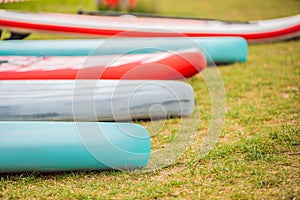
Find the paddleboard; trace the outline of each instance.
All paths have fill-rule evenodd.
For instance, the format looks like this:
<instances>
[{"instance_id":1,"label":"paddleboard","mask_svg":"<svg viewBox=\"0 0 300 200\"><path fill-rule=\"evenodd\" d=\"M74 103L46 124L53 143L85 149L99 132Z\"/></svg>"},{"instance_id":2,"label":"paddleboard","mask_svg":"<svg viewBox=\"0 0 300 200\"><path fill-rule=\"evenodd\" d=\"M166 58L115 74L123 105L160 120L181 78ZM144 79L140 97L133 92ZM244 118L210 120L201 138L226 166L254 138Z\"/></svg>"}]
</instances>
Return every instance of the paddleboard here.
<instances>
[{"instance_id":1,"label":"paddleboard","mask_svg":"<svg viewBox=\"0 0 300 200\"><path fill-rule=\"evenodd\" d=\"M242 62L246 62L248 51L248 45L245 39L238 37L206 37L200 38L194 37L196 38L141 38L99 39L63 40L14 40L2 41L0 44L0 56L76 56L99 55L130 54L139 54L152 53L166 51L175 51L193 48L198 49L205 55L208 64L212 64Z\"/></svg>"},{"instance_id":2,"label":"paddleboard","mask_svg":"<svg viewBox=\"0 0 300 200\"><path fill-rule=\"evenodd\" d=\"M124 81L102 80L98 81L92 80L60 80L52 81L48 80L38 81L33 81L0 81L0 121L11 120L15 121L18 120L35 121L39 120L72 121L128 121L136 119L152 119L174 117L187 116L193 112L194 104L194 94L191 86L181 81Z\"/></svg>"},{"instance_id":3,"label":"paddleboard","mask_svg":"<svg viewBox=\"0 0 300 200\"><path fill-rule=\"evenodd\" d=\"M300 15L268 20L251 21L247 23L237 23L212 20L175 19L157 18L133 17L92 16L80 15L45 13L15 12L17 11L0 10L0 27L15 31L22 31L29 32L33 31L52 32L75 34L89 36L114 36L114 35L126 37L179 37L181 34L189 37L210 36L241 36L253 43L282 40L299 37L300 33Z\"/></svg>"},{"instance_id":4,"label":"paddleboard","mask_svg":"<svg viewBox=\"0 0 300 200\"><path fill-rule=\"evenodd\" d=\"M191 77L205 68L206 64L205 56L196 49L191 49L178 52L162 52L147 54L118 55L71 57L36 57L0 56L0 80L4 80L47 79L149 79L162 80L181 79Z\"/></svg>"},{"instance_id":5,"label":"paddleboard","mask_svg":"<svg viewBox=\"0 0 300 200\"><path fill-rule=\"evenodd\" d=\"M143 127L135 124L121 123L72 122L17 122L12 121L8 122L0 122L0 173L15 172L38 171L42 172L61 171L88 170L96 170L117 169L132 170L146 166L150 156L150 139L147 130Z\"/></svg>"}]
</instances>

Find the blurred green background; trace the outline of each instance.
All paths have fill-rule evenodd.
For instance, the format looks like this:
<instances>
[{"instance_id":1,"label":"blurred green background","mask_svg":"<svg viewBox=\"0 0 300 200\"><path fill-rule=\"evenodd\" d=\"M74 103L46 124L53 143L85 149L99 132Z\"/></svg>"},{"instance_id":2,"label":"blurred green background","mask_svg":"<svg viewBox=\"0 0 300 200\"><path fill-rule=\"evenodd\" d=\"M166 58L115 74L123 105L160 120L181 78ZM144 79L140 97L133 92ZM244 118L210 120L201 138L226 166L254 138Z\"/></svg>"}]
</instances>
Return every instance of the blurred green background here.
<instances>
[{"instance_id":1,"label":"blurred green background","mask_svg":"<svg viewBox=\"0 0 300 200\"><path fill-rule=\"evenodd\" d=\"M211 114L211 108L210 95L201 74L195 76L187 81L194 87L196 102L196 107L200 109L200 121L197 125L196 137L193 144L187 148L186 153L174 163L166 168L150 173L135 173L110 171L100 172L79 172L47 174L31 173L0 175L0 199L7 199L181 199L300 199L300 161L299 157L300 147L300 40L254 45L249 46L249 56L247 62L217 67L223 79L226 92L226 118L221 137L214 149L202 159L198 160L199 149L208 130ZM208 1L198 0L139 0L137 11L154 12L161 14L230 20L253 20L283 17L300 13L300 0L294 0L223 0L212 0ZM77 13L78 9L91 10L96 10L96 3L92 0L53 0L49 1L36 0L27 2L6 4L0 4L0 8L30 11L50 12ZM180 120L176 119L167 120L162 130L152 138L152 149L162 148L171 141L180 126ZM34 33L27 39L76 38L63 35L39 34ZM151 122L137 121L149 129ZM204 73L208 73L213 69L207 68Z\"/></svg>"}]
</instances>

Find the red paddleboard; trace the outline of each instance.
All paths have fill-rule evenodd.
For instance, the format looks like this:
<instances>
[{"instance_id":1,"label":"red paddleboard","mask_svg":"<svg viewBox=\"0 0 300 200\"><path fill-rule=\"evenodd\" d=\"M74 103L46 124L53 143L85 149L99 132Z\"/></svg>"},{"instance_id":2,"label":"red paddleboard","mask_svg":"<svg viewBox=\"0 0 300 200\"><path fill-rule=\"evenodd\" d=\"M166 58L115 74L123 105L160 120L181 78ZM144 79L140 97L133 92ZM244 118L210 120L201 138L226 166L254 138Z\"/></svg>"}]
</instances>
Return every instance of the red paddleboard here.
<instances>
[{"instance_id":1,"label":"red paddleboard","mask_svg":"<svg viewBox=\"0 0 300 200\"><path fill-rule=\"evenodd\" d=\"M39 80L48 79L141 79L164 80L173 80L187 78L196 74L206 67L206 62L205 56L197 50L192 49L188 50L182 51L176 53L172 52L166 52L143 54L117 55L101 56L80 56L66 57L62 56L52 57L9 56L0 56L0 80L18 80L35 79Z\"/></svg>"},{"instance_id":2,"label":"red paddleboard","mask_svg":"<svg viewBox=\"0 0 300 200\"><path fill-rule=\"evenodd\" d=\"M34 31L51 32L75 34L90 36L111 36L136 37L172 37L187 36L192 37L231 36L238 36L243 37L250 42L260 42L275 41L294 38L300 36L300 15L268 20L251 21L246 23L242 23L228 22L213 20L174 19L160 18L126 17L90 16L64 14L36 13L15 12L0 10L0 27L8 29L12 31L23 31L27 33Z\"/></svg>"}]
</instances>

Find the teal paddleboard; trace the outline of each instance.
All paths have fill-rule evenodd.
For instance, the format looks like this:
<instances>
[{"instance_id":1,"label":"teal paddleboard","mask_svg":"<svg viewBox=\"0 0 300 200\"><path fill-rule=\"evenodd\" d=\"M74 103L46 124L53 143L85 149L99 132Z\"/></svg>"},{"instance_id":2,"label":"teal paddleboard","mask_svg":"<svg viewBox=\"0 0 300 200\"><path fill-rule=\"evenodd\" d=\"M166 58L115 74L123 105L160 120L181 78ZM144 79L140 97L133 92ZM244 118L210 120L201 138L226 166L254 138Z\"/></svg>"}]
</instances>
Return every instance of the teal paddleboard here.
<instances>
[{"instance_id":1,"label":"teal paddleboard","mask_svg":"<svg viewBox=\"0 0 300 200\"><path fill-rule=\"evenodd\" d=\"M218 64L220 63L224 64L238 62L246 62L248 51L248 46L245 39L238 37L202 37L200 38L148 38L104 39L91 39L69 40L18 40L4 41L0 42L0 56L7 56L11 55L24 56L75 56L98 55L123 54L152 53L162 51L175 51L194 47L202 50L206 57L208 62L210 65L214 63Z\"/></svg>"},{"instance_id":2,"label":"teal paddleboard","mask_svg":"<svg viewBox=\"0 0 300 200\"><path fill-rule=\"evenodd\" d=\"M8 121L4 122L0 122L0 173L13 172L40 171L60 171L83 170L102 170L114 168L130 170L143 167L147 164L150 156L150 140L149 135L146 129L140 125L123 123L68 122L23 122Z\"/></svg>"}]
</instances>

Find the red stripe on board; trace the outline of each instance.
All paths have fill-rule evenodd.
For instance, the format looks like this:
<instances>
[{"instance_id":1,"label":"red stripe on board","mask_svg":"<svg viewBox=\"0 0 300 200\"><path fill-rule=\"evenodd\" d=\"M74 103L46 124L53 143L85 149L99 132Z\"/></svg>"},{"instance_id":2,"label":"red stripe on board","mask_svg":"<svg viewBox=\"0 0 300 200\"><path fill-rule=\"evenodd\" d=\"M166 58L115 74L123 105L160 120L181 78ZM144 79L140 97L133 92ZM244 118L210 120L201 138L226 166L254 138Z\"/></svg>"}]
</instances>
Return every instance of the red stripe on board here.
<instances>
[{"instance_id":1,"label":"red stripe on board","mask_svg":"<svg viewBox=\"0 0 300 200\"><path fill-rule=\"evenodd\" d=\"M4 20L0 19L0 26L19 28L38 30L61 32L80 34L97 35L113 36L119 34L122 36L133 37L176 37L180 36L180 33L168 32L158 32L136 31L117 30L109 29L94 28L80 27L75 27L56 25L47 24L43 24L24 22L20 22L8 20ZM187 36L192 37L202 37L207 36L205 37L214 36L239 36L244 38L248 40L261 39L265 39L287 35L293 33L300 31L300 24L298 24L293 26L272 31L253 33L181 33Z\"/></svg>"}]
</instances>

